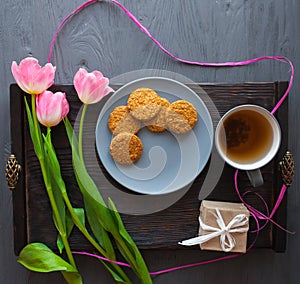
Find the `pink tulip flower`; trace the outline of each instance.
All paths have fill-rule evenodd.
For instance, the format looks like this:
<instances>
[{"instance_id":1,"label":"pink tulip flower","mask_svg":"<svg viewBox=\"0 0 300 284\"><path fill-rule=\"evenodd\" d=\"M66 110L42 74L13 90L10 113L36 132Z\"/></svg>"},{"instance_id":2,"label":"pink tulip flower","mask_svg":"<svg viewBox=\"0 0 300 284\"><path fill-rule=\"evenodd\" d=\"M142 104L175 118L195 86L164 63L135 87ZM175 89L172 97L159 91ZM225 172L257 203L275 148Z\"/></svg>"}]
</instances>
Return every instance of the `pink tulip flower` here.
<instances>
[{"instance_id":1,"label":"pink tulip flower","mask_svg":"<svg viewBox=\"0 0 300 284\"><path fill-rule=\"evenodd\" d=\"M74 77L74 86L77 92L79 99L85 104L93 104L99 102L102 98L108 94L114 90L108 86L109 82L109 79L103 76L101 72L97 71L92 71L94 72L89 73L84 69L80 68L77 72Z\"/></svg>"},{"instance_id":2,"label":"pink tulip flower","mask_svg":"<svg viewBox=\"0 0 300 284\"><path fill-rule=\"evenodd\" d=\"M27 57L21 61L19 65L14 61L12 63L11 70L13 75L16 82L23 91L29 94L36 95L41 93L51 86L54 82L55 70L57 69L50 63L48 63L43 67L40 66L37 59L32 57Z\"/></svg>"},{"instance_id":3,"label":"pink tulip flower","mask_svg":"<svg viewBox=\"0 0 300 284\"><path fill-rule=\"evenodd\" d=\"M40 123L47 127L51 127L56 125L60 123L63 118L68 114L69 110L69 104L66 98L65 93L59 92L53 93L50 91L45 91L36 97L36 111L37 117Z\"/></svg>"}]
</instances>

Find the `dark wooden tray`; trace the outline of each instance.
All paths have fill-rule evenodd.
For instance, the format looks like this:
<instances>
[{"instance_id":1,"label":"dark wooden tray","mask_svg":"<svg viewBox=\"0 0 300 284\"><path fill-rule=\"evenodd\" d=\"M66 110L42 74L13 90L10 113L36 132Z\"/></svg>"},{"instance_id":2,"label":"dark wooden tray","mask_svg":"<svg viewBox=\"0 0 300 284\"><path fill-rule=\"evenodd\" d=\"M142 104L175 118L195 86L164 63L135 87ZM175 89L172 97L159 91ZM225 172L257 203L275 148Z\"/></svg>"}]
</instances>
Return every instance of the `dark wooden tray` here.
<instances>
[{"instance_id":1,"label":"dark wooden tray","mask_svg":"<svg viewBox=\"0 0 300 284\"><path fill-rule=\"evenodd\" d=\"M15 253L19 254L20 250L29 242L39 241L45 243L54 249L57 235L52 219L51 209L44 188L40 171L30 138L24 106L23 93L17 85L13 84L10 89L11 101L11 131L12 151L16 156L23 168L20 180L13 193ZM141 249L152 249L156 248L173 249L186 249L176 244L181 240L197 235L198 227L198 218L200 202L198 198L199 191L206 176L209 164L199 176L186 194L179 200L168 208L152 214L142 215L135 215L122 214L124 224L133 238ZM221 115L234 106L241 104L250 103L260 105L270 110L286 90L287 82L269 83L215 84L188 84L192 89L205 101L212 116L215 124L218 116L210 106L210 102L203 95L203 90L208 94ZM265 183L255 190L262 195L271 208L281 187L281 180L278 174L278 163L287 149L288 125L288 105L286 101L276 114L282 129L282 145L275 159L262 169ZM65 135L64 126L53 127L53 138L62 167L64 178L68 187L69 195L74 206L82 206L81 196L76 184L72 169L71 152ZM233 180L234 169L226 165L221 177L214 190L207 199L223 201L239 201L234 189ZM260 234L255 247L260 248L271 248L278 252L284 251L286 243L286 233L269 224ZM114 200L114 196L119 191L127 192L135 200L136 195L129 192L110 177L98 159L97 167L88 165L92 176L96 176L101 172L103 179L101 185L101 192L105 198L110 195ZM69 85L53 85L51 91L65 91L71 106L68 118L74 123L81 106L73 86ZM93 137L97 116L89 118L86 130L88 135L84 137L92 137L90 141L84 141L90 145L89 150L85 155L86 159L95 158L95 142ZM77 230L73 230L70 240L72 248L78 250L91 250L90 246ZM286 197L275 217L277 222L284 226L286 225ZM249 181L242 171L239 175L239 181L241 192L249 188ZM246 200L260 210L264 210L262 203L255 195L249 195ZM148 196L145 202L160 202L160 198ZM108 98L104 98L96 107L99 111ZM249 242L254 238L249 233ZM98 112L94 110L91 114Z\"/></svg>"}]
</instances>

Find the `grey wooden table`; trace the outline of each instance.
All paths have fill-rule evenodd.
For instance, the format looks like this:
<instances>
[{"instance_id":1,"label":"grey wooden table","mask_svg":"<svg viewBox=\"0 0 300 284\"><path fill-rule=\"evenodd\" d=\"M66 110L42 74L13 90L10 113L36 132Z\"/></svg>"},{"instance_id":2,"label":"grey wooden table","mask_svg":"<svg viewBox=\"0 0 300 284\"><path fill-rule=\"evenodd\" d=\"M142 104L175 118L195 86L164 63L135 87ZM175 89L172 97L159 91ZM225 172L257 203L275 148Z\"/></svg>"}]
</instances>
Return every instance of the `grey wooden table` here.
<instances>
[{"instance_id":1,"label":"grey wooden table","mask_svg":"<svg viewBox=\"0 0 300 284\"><path fill-rule=\"evenodd\" d=\"M151 33L176 55L186 59L205 61L224 61L241 60L264 55L286 55L294 62L296 69L295 83L289 97L289 144L297 165L300 161L299 144L299 114L298 107L300 100L298 96L300 59L297 49L300 43L300 2L295 0L268 0L264 1L226 0L213 1L205 0L175 1L167 0L145 1L121 1L149 29ZM247 67L231 68L206 68L184 65L176 62L165 55L115 6L105 1L93 5L75 17L63 28L54 50L53 62L57 67L56 84L71 84L74 73L80 66L92 70L99 69L108 77L113 78L124 73L144 69L165 70L181 74L196 82L235 82L288 80L288 65L272 62L262 62ZM9 84L14 82L9 68L13 60L19 61L29 55L33 55L44 64L47 59L48 48L54 31L63 18L85 1L48 1L44 0L32 1L15 0L2 2L0 33L1 67L1 120L7 123L1 125L0 144L1 150L0 170L4 173L5 164L10 151L9 104ZM253 250L248 254L240 258L165 274L154 278L155 283L299 283L298 274L299 234L288 236L287 251L281 255L269 250ZM13 252L13 233L11 195L7 188L3 173L0 177L1 186L0 197L0 283L29 284L46 283L64 283L59 274L44 275L28 272L18 264ZM168 251L153 250L143 252L151 270L158 270L166 267L198 261L213 256L209 253L200 253L196 251ZM109 275L97 261L82 257L77 258L85 283L113 283ZM298 187L299 179L297 175L289 191L288 202L288 229L298 232L300 228L298 219L300 215Z\"/></svg>"}]
</instances>

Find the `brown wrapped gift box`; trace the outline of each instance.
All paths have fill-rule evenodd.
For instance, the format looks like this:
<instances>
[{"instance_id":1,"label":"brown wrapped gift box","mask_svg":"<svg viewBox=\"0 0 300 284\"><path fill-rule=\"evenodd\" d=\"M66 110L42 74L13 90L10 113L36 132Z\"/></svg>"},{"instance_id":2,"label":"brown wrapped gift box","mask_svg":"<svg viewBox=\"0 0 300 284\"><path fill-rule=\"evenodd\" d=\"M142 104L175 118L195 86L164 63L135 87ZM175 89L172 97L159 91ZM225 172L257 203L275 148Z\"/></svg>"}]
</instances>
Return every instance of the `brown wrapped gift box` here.
<instances>
[{"instance_id":1,"label":"brown wrapped gift box","mask_svg":"<svg viewBox=\"0 0 300 284\"><path fill-rule=\"evenodd\" d=\"M203 223L207 225L212 227L219 228L216 217L216 208L218 208L226 225L236 216L240 214L245 214L249 219L249 212L243 203L239 203L221 202L215 201L211 201L203 200L201 204L200 211L200 216ZM245 253L247 244L247 232L230 233L235 240L235 245L231 251L232 252L236 252ZM206 242L199 245L202 250L211 250L222 251L220 241L220 237L216 237ZM202 235L212 233L209 231L201 230L201 226L199 229L199 236ZM249 222L241 228L249 228Z\"/></svg>"}]
</instances>

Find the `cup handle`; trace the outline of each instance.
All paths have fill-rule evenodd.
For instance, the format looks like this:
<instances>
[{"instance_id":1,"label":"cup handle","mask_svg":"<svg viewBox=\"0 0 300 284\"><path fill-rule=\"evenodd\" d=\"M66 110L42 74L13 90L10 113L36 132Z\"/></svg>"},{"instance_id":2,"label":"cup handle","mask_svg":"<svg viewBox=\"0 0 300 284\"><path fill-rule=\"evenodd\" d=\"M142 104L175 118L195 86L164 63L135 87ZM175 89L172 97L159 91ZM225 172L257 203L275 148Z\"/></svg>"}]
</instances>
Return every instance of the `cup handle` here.
<instances>
[{"instance_id":1,"label":"cup handle","mask_svg":"<svg viewBox=\"0 0 300 284\"><path fill-rule=\"evenodd\" d=\"M257 169L253 170L248 170L246 171L249 179L253 187L257 187L263 184L264 183L262 175L260 169Z\"/></svg>"}]
</instances>

